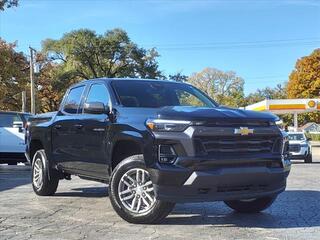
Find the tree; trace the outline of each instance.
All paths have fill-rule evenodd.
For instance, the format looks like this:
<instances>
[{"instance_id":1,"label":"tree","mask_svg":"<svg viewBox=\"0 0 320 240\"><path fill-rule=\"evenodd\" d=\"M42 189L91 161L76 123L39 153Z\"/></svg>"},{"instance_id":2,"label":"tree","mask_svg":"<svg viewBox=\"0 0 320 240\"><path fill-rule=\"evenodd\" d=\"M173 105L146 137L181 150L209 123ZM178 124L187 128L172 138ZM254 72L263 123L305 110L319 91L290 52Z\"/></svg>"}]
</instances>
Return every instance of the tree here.
<instances>
[{"instance_id":1,"label":"tree","mask_svg":"<svg viewBox=\"0 0 320 240\"><path fill-rule=\"evenodd\" d=\"M16 43L8 43L0 38L0 90L0 110L21 110L21 92L25 90L27 86L28 82L28 73L29 67L28 62L25 56L20 52L15 52Z\"/></svg>"},{"instance_id":2,"label":"tree","mask_svg":"<svg viewBox=\"0 0 320 240\"><path fill-rule=\"evenodd\" d=\"M287 90L286 92L287 87L280 84L279 84L274 88L267 87L263 89L257 89L256 92L252 93L249 94L245 99L245 104L248 105L253 104L266 99L283 99L287 98Z\"/></svg>"},{"instance_id":3,"label":"tree","mask_svg":"<svg viewBox=\"0 0 320 240\"><path fill-rule=\"evenodd\" d=\"M289 77L288 88L288 98L308 98L319 97L320 93L320 49L315 49L310 55L297 60L295 68L292 72Z\"/></svg>"},{"instance_id":4,"label":"tree","mask_svg":"<svg viewBox=\"0 0 320 240\"><path fill-rule=\"evenodd\" d=\"M18 0L0 0L0 11L4 11L6 7L7 8L16 7L18 6Z\"/></svg>"},{"instance_id":5,"label":"tree","mask_svg":"<svg viewBox=\"0 0 320 240\"><path fill-rule=\"evenodd\" d=\"M288 98L319 98L320 92L320 49L316 49L308 56L298 59L294 69L291 73L289 77L288 88ZM310 121L315 122L320 122L320 114L317 112L310 113L300 114L298 120L300 125Z\"/></svg>"},{"instance_id":6,"label":"tree","mask_svg":"<svg viewBox=\"0 0 320 240\"><path fill-rule=\"evenodd\" d=\"M169 75L169 80L173 80L179 82L186 82L188 78L188 76L184 75L180 72L175 73L177 74Z\"/></svg>"},{"instance_id":7,"label":"tree","mask_svg":"<svg viewBox=\"0 0 320 240\"><path fill-rule=\"evenodd\" d=\"M148 78L156 78L161 76L156 59L159 55L155 49L147 50L139 47L130 40L126 32L120 29L115 29L108 31L103 35L98 35L93 31L86 29L80 29L66 34L59 40L46 39L43 43L43 53L50 59L61 65L63 74L71 76L69 77L86 79L104 77L125 77Z\"/></svg>"},{"instance_id":8,"label":"tree","mask_svg":"<svg viewBox=\"0 0 320 240\"><path fill-rule=\"evenodd\" d=\"M188 82L197 87L203 91L208 95L219 103L225 105L236 107L242 106L242 102L244 95L243 89L244 87L244 81L241 77L237 76L235 72L231 71L226 72L213 68L206 68L198 73L194 73L188 78Z\"/></svg>"}]
</instances>

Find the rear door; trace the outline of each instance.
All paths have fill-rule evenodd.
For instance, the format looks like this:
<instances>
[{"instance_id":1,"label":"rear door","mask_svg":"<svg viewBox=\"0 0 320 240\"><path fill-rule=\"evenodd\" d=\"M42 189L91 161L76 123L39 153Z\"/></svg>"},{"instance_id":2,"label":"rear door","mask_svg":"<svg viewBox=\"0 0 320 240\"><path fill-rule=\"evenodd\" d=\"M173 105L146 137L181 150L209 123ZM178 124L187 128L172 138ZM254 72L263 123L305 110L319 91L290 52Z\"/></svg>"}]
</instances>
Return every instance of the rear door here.
<instances>
[{"instance_id":1,"label":"rear door","mask_svg":"<svg viewBox=\"0 0 320 240\"><path fill-rule=\"evenodd\" d=\"M81 153L81 143L79 137L79 131L81 131L81 127L79 127L79 123L80 117L79 109L85 89L85 85L81 85L70 89L61 108L57 114L55 118L54 123L52 127L52 154L54 161L64 168L69 169L77 169L81 168L80 163Z\"/></svg>"},{"instance_id":2,"label":"rear door","mask_svg":"<svg viewBox=\"0 0 320 240\"><path fill-rule=\"evenodd\" d=\"M19 114L15 113L0 113L0 152L13 153L24 153L25 150L24 133L22 126L23 126L23 122ZM19 127L16 124L15 126L14 123L19 123L22 125Z\"/></svg>"}]
</instances>

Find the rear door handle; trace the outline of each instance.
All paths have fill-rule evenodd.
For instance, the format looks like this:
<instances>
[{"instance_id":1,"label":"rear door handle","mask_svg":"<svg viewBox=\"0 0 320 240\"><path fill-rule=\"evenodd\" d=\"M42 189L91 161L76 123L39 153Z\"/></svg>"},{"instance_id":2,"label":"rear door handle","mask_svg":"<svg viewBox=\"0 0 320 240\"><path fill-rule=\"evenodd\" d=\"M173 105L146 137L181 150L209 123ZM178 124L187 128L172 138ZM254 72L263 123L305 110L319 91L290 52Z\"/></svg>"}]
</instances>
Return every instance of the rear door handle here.
<instances>
[{"instance_id":1,"label":"rear door handle","mask_svg":"<svg viewBox=\"0 0 320 240\"><path fill-rule=\"evenodd\" d=\"M58 124L53 127L56 129L61 129L62 127L62 126Z\"/></svg>"},{"instance_id":2,"label":"rear door handle","mask_svg":"<svg viewBox=\"0 0 320 240\"><path fill-rule=\"evenodd\" d=\"M78 128L76 129L80 129L84 126L81 124L75 124L74 127Z\"/></svg>"}]
</instances>

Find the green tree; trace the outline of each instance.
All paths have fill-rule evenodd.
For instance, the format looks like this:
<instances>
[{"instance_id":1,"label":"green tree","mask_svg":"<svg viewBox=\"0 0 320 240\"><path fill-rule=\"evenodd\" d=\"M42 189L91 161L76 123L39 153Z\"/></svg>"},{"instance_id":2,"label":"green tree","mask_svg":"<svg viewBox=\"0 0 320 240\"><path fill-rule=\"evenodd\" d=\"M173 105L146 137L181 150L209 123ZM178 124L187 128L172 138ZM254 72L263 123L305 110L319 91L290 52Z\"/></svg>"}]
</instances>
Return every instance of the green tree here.
<instances>
[{"instance_id":1,"label":"green tree","mask_svg":"<svg viewBox=\"0 0 320 240\"><path fill-rule=\"evenodd\" d=\"M155 49L151 49L147 50L139 47L131 41L126 32L120 29L115 29L108 31L103 35L98 35L93 31L86 29L80 29L66 34L59 40L46 39L43 43L43 53L51 60L62 65L61 73L70 77L86 79L104 77L125 77L148 78L157 78L161 76L161 73L158 69L158 64L156 59L159 55Z\"/></svg>"},{"instance_id":2,"label":"green tree","mask_svg":"<svg viewBox=\"0 0 320 240\"><path fill-rule=\"evenodd\" d=\"M25 90L27 86L28 82L28 73L29 67L28 62L25 56L20 52L15 51L16 43L8 43L0 38L0 110L21 110L21 92Z\"/></svg>"},{"instance_id":3,"label":"green tree","mask_svg":"<svg viewBox=\"0 0 320 240\"><path fill-rule=\"evenodd\" d=\"M18 0L0 0L0 11L4 11L6 7L7 8L16 7L18 6Z\"/></svg>"},{"instance_id":4,"label":"green tree","mask_svg":"<svg viewBox=\"0 0 320 240\"><path fill-rule=\"evenodd\" d=\"M192 74L188 79L188 82L205 92L208 95L215 100L220 104L235 107L239 107L243 105L244 91L243 92L244 86L244 81L241 77L237 76L235 72L231 71L226 72L213 68L206 68L200 72Z\"/></svg>"},{"instance_id":5,"label":"green tree","mask_svg":"<svg viewBox=\"0 0 320 240\"><path fill-rule=\"evenodd\" d=\"M184 75L180 72L175 73L177 74L169 75L169 80L173 80L179 82L186 82L188 78L188 76L186 75Z\"/></svg>"},{"instance_id":6,"label":"green tree","mask_svg":"<svg viewBox=\"0 0 320 240\"><path fill-rule=\"evenodd\" d=\"M256 92L251 93L246 97L244 101L246 106L252 104L253 104L266 99L283 99L287 98L287 89L286 85L284 85L278 84L277 86L273 88L267 87L263 89L257 89Z\"/></svg>"}]
</instances>

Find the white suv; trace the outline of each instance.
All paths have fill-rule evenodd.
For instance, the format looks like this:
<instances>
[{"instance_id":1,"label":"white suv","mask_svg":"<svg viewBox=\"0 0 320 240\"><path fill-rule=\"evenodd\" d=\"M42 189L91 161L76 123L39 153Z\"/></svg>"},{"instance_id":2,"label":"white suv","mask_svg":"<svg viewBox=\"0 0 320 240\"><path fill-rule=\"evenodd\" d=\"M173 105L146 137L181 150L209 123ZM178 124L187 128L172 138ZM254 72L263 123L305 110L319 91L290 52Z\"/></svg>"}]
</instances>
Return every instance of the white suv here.
<instances>
[{"instance_id":1,"label":"white suv","mask_svg":"<svg viewBox=\"0 0 320 240\"><path fill-rule=\"evenodd\" d=\"M289 151L291 156L289 157L292 159L303 159L307 163L311 163L312 161L312 149L311 144L309 140L305 135L303 132L290 132L288 133L289 137Z\"/></svg>"},{"instance_id":2,"label":"white suv","mask_svg":"<svg viewBox=\"0 0 320 240\"><path fill-rule=\"evenodd\" d=\"M31 115L27 113L11 112L0 112L0 163L7 163L10 165L15 165L19 162L25 162L27 161L24 154L25 152L25 132L24 134L26 124L28 119Z\"/></svg>"}]
</instances>

